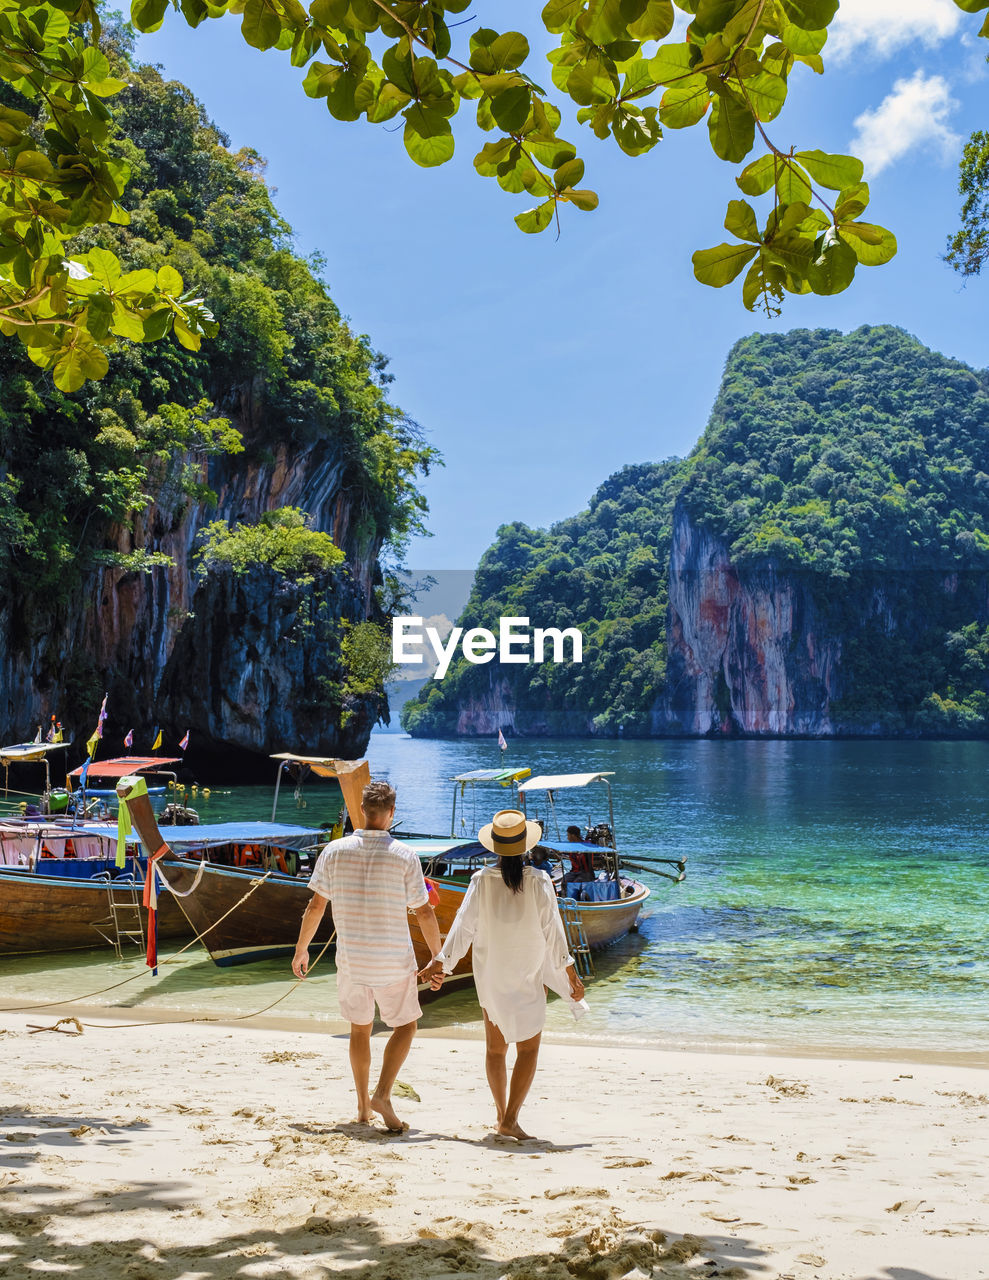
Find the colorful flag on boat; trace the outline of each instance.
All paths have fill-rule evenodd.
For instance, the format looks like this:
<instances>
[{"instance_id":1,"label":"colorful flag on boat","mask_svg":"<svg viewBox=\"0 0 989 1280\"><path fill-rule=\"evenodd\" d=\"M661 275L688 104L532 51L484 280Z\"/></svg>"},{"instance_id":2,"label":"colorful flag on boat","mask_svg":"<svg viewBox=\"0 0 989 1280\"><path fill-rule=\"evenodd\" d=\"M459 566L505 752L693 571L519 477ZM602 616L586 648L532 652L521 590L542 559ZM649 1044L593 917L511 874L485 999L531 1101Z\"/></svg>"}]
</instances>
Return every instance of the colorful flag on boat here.
<instances>
[{"instance_id":1,"label":"colorful flag on boat","mask_svg":"<svg viewBox=\"0 0 989 1280\"><path fill-rule=\"evenodd\" d=\"M508 744L501 729L499 727L498 736L498 743L500 750L504 752L507 748Z\"/></svg>"},{"instance_id":2,"label":"colorful flag on boat","mask_svg":"<svg viewBox=\"0 0 989 1280\"><path fill-rule=\"evenodd\" d=\"M152 745L151 750L154 751L160 748L162 744L162 731L156 726L154 739Z\"/></svg>"},{"instance_id":3,"label":"colorful flag on boat","mask_svg":"<svg viewBox=\"0 0 989 1280\"><path fill-rule=\"evenodd\" d=\"M127 749L131 749L133 746L133 728L126 735L124 739L124 745Z\"/></svg>"},{"instance_id":4,"label":"colorful flag on boat","mask_svg":"<svg viewBox=\"0 0 989 1280\"><path fill-rule=\"evenodd\" d=\"M64 741L64 730L61 722L57 722L56 735L54 741L60 743Z\"/></svg>"},{"instance_id":5,"label":"colorful flag on boat","mask_svg":"<svg viewBox=\"0 0 989 1280\"><path fill-rule=\"evenodd\" d=\"M48 731L46 735L46 741L49 743L53 743L57 741L56 732L56 720L54 715L52 715Z\"/></svg>"},{"instance_id":6,"label":"colorful flag on boat","mask_svg":"<svg viewBox=\"0 0 989 1280\"><path fill-rule=\"evenodd\" d=\"M103 725L107 717L106 707L108 696L106 693L103 698L98 718L98 722L96 732L97 736L101 739L103 734Z\"/></svg>"},{"instance_id":7,"label":"colorful flag on boat","mask_svg":"<svg viewBox=\"0 0 989 1280\"><path fill-rule=\"evenodd\" d=\"M39 744L42 742L42 728L39 724L37 731L34 741L34 743Z\"/></svg>"},{"instance_id":8,"label":"colorful flag on boat","mask_svg":"<svg viewBox=\"0 0 989 1280\"><path fill-rule=\"evenodd\" d=\"M187 732L180 742L179 745L180 750L184 752L188 748L189 742L190 732L187 728Z\"/></svg>"},{"instance_id":9,"label":"colorful flag on boat","mask_svg":"<svg viewBox=\"0 0 989 1280\"><path fill-rule=\"evenodd\" d=\"M86 746L88 756L91 761L94 756L100 737L99 731L95 731L88 740Z\"/></svg>"}]
</instances>

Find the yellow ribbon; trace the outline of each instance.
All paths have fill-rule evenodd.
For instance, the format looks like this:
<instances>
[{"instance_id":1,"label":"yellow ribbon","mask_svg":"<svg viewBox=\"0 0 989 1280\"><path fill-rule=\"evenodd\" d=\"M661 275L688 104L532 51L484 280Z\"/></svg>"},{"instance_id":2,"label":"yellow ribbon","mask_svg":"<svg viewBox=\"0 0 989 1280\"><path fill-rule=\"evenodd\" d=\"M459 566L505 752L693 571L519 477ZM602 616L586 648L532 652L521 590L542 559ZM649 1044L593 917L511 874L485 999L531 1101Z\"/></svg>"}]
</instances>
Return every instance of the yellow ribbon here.
<instances>
[{"instance_id":1,"label":"yellow ribbon","mask_svg":"<svg viewBox=\"0 0 989 1280\"><path fill-rule=\"evenodd\" d=\"M118 811L116 855L115 864L119 869L126 866L126 852L127 836L131 834L133 827L128 801L138 797L148 795L146 780L138 775L120 779L117 785L117 790L119 805ZM125 798L121 793L120 788L126 784L129 795Z\"/></svg>"}]
</instances>

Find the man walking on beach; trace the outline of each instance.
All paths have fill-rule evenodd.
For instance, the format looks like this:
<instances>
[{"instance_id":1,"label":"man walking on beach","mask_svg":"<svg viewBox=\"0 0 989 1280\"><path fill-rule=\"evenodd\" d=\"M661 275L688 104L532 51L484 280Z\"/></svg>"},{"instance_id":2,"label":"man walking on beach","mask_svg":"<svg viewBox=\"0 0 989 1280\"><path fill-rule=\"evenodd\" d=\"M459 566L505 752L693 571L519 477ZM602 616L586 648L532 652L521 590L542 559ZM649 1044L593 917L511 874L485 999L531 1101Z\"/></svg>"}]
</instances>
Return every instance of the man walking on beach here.
<instances>
[{"instance_id":1,"label":"man walking on beach","mask_svg":"<svg viewBox=\"0 0 989 1280\"><path fill-rule=\"evenodd\" d=\"M350 1022L350 1059L358 1100L358 1120L369 1124L376 1112L392 1132L404 1128L391 1105L391 1091L413 1041L421 1011L418 1001L416 963L407 921L407 910L413 910L433 958L441 949L440 934L417 855L388 833L394 817L396 793L386 782L371 782L362 789L363 828L324 846L308 885L315 892L303 915L292 967L297 977L305 977L309 962L308 948L330 900L337 937L336 959L339 1004L342 1015ZM370 1048L375 1002L383 1021L392 1029L374 1094L369 1094Z\"/></svg>"}]
</instances>

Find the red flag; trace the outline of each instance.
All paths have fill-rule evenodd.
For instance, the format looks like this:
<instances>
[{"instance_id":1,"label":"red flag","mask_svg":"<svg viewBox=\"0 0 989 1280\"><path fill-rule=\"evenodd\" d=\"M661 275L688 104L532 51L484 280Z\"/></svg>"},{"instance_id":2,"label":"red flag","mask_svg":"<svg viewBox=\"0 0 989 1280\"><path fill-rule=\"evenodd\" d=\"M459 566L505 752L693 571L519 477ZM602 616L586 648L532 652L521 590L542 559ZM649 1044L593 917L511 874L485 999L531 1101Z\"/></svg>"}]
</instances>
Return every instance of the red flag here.
<instances>
[{"instance_id":1,"label":"red flag","mask_svg":"<svg viewBox=\"0 0 989 1280\"><path fill-rule=\"evenodd\" d=\"M440 900L438 890L434 882L427 877L425 883L427 890L429 904L434 907L438 905Z\"/></svg>"}]
</instances>

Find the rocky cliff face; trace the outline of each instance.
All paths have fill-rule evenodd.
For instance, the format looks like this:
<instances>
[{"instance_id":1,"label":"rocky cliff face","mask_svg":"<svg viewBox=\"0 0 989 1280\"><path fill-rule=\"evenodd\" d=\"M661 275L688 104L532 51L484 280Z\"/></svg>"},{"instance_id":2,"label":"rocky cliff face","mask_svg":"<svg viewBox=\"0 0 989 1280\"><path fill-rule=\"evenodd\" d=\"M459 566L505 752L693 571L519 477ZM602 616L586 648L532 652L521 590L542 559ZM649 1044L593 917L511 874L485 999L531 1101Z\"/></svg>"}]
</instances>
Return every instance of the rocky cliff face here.
<instances>
[{"instance_id":1,"label":"rocky cliff face","mask_svg":"<svg viewBox=\"0 0 989 1280\"><path fill-rule=\"evenodd\" d=\"M0 733L5 741L25 739L54 712L79 736L90 733L103 692L109 692L106 738L110 745L131 727L162 726L167 754L187 728L192 730L191 764L221 755L228 764L279 749L346 756L360 754L378 712L375 698L349 707L343 731L320 692L337 682L338 658L323 630L309 625L308 604L316 588L324 595L323 617L364 620L373 610L371 589L379 546L361 544L354 528L353 509L343 482L345 464L334 444L324 441L293 454L283 447L263 464L221 458L213 466L209 479L220 500L216 508L190 501L173 509L153 504L132 526L113 529L111 538L119 551L161 551L173 562L149 573L107 569L93 572L68 604L50 608L40 599L0 605ZM238 577L216 573L200 584L191 571L191 555L199 529L213 519L254 523L265 510L289 505L301 507L312 514L314 527L331 534L347 556L346 571L308 589L298 589L266 572Z\"/></svg>"},{"instance_id":2,"label":"rocky cliff face","mask_svg":"<svg viewBox=\"0 0 989 1280\"><path fill-rule=\"evenodd\" d=\"M682 505L675 510L669 584L669 659L667 691L653 710L653 732L661 733L787 736L797 735L830 736L835 730L830 703L838 696L842 640L822 629L809 582L791 574L782 575L772 563L748 572L734 567L723 544L703 528L695 527Z\"/></svg>"}]
</instances>

